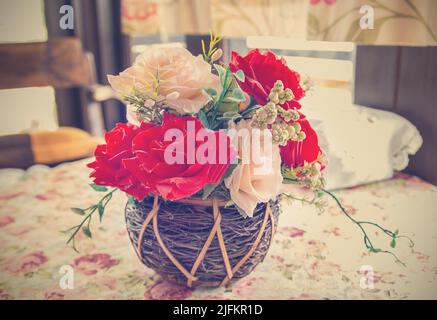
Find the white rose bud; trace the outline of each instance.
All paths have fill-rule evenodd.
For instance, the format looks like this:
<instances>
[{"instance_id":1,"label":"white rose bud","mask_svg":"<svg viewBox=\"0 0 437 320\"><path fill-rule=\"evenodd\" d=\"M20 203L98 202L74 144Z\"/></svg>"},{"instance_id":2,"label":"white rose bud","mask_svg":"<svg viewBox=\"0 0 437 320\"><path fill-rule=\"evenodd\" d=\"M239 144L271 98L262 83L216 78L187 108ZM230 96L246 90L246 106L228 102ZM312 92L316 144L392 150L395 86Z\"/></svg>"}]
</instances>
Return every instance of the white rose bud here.
<instances>
[{"instance_id":1,"label":"white rose bud","mask_svg":"<svg viewBox=\"0 0 437 320\"><path fill-rule=\"evenodd\" d=\"M211 61L214 62L218 60L222 57L223 53L222 49L218 48L220 49L218 49L213 53L211 57Z\"/></svg>"}]
</instances>

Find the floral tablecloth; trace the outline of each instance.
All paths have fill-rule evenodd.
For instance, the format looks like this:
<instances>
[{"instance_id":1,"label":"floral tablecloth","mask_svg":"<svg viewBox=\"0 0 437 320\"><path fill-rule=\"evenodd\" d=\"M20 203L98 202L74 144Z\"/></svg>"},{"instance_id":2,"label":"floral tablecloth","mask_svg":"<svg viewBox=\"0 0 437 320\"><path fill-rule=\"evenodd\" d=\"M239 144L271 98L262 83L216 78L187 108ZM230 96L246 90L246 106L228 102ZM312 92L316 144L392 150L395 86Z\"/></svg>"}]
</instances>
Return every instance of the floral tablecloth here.
<instances>
[{"instance_id":1,"label":"floral tablecloth","mask_svg":"<svg viewBox=\"0 0 437 320\"><path fill-rule=\"evenodd\" d=\"M415 177L400 174L388 181L336 192L352 215L361 219L374 220L413 238L415 246L412 250L406 241L399 240L396 253L407 265L396 264L390 255L370 254L365 250L360 230L346 219L333 202L329 201L324 212L319 213L312 207L298 203L286 204L269 254L251 275L225 288L191 290L163 281L157 274L140 263L129 241L125 227L123 209L127 198L122 193L115 194L102 222L94 221L93 236L91 240L80 234L78 244L79 254L65 244L66 235L59 232L78 223L81 218L70 211L71 206L81 207L93 204L100 196L87 186L89 170L85 167L86 160L62 165L52 169L42 166L35 166L26 171L14 170L0 170L0 299L250 299L437 299L437 254L435 244L437 237L437 188ZM369 230L379 239L378 246L389 247L390 240ZM69 286L62 285L65 270L70 270Z\"/></svg>"}]
</instances>

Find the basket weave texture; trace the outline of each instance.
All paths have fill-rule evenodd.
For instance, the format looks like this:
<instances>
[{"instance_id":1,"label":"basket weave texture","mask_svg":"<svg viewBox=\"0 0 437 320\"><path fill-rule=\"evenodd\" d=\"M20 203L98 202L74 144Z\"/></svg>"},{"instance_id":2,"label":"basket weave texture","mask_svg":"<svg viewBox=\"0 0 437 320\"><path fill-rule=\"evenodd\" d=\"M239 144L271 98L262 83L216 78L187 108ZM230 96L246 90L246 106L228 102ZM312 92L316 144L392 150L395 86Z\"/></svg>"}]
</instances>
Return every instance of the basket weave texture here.
<instances>
[{"instance_id":1,"label":"basket weave texture","mask_svg":"<svg viewBox=\"0 0 437 320\"><path fill-rule=\"evenodd\" d=\"M217 200L196 200L186 199L178 202L162 201L157 198L148 198L141 202L128 203L125 211L127 228L130 238L141 261L166 279L191 286L200 286L215 287L224 285L247 275L265 258L273 237L280 209L278 201L258 204L253 217L243 217L234 206L224 208L224 203Z\"/></svg>"}]
</instances>

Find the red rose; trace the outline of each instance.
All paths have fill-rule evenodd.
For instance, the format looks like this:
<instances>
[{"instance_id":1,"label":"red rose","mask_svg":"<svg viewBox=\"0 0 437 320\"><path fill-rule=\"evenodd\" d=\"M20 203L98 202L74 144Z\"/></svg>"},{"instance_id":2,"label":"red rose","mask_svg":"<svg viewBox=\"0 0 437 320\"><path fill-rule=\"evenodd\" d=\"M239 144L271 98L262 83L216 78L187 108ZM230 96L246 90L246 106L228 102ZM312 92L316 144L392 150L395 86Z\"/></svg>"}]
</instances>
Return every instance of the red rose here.
<instances>
[{"instance_id":1,"label":"red rose","mask_svg":"<svg viewBox=\"0 0 437 320\"><path fill-rule=\"evenodd\" d=\"M181 117L165 114L162 125L150 127L145 130L141 130L134 138L132 144L132 149L135 156L131 158L123 160L124 166L128 169L135 181L139 181L145 189L149 189L167 200L175 200L188 197L198 192L207 184L214 184L218 183L230 164L236 152L231 149L229 137L224 136L227 157L220 162L218 151L214 156L214 160L209 162L203 161L207 158L199 159L197 153L203 142L195 138L200 130L205 130L216 140L214 146L219 147L220 134L225 136L224 132L206 130L199 120L191 116ZM172 156L179 155L179 162L170 164L167 158L170 145L181 147L173 152ZM182 134L171 141L165 141L166 132L170 129L176 129ZM191 142L194 149L189 148ZM191 124L192 130L187 129Z\"/></svg>"},{"instance_id":2,"label":"red rose","mask_svg":"<svg viewBox=\"0 0 437 320\"><path fill-rule=\"evenodd\" d=\"M94 179L94 183L100 185L116 187L125 192L139 199L143 199L151 190L147 188L133 178L129 171L125 168L122 162L123 159L132 158L134 155L132 151L132 140L137 133L152 126L151 124L142 123L140 128L134 125L118 123L115 128L105 134L106 144L99 145L95 151L95 161L87 165L87 166L95 170L89 176Z\"/></svg>"},{"instance_id":3,"label":"red rose","mask_svg":"<svg viewBox=\"0 0 437 320\"><path fill-rule=\"evenodd\" d=\"M286 88L292 89L295 99L284 104L283 107L287 109L292 108L300 109L300 105L297 101L301 99L305 94L304 90L300 87L300 74L290 69L283 58L278 58L273 52L269 51L262 54L257 48L249 52L246 56L242 57L237 52L232 52L230 68L233 73L241 69L245 75L245 82L238 82L242 90L254 97L257 102L263 105L267 102L269 93L277 80L281 80Z\"/></svg>"},{"instance_id":4,"label":"red rose","mask_svg":"<svg viewBox=\"0 0 437 320\"><path fill-rule=\"evenodd\" d=\"M287 167L294 168L304 165L305 162L312 163L318 159L322 152L318 142L318 138L317 134L311 126L308 120L301 113L301 118L297 122L301 127L301 131L305 132L306 138L302 141L294 141L290 140L286 145L280 148L281 155L282 161Z\"/></svg>"}]
</instances>

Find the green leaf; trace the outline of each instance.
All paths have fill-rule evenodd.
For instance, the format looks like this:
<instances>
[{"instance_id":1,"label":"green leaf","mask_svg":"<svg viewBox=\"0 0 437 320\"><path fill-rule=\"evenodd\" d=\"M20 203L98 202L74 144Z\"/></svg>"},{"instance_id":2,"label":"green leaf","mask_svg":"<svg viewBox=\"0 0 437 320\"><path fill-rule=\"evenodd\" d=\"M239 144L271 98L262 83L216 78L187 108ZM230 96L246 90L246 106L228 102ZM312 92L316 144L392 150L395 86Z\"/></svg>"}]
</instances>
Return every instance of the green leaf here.
<instances>
[{"instance_id":1,"label":"green leaf","mask_svg":"<svg viewBox=\"0 0 437 320\"><path fill-rule=\"evenodd\" d=\"M223 180L229 177L237 166L238 166L238 163L231 163L226 171L223 176L222 179Z\"/></svg>"},{"instance_id":2,"label":"green leaf","mask_svg":"<svg viewBox=\"0 0 437 320\"><path fill-rule=\"evenodd\" d=\"M321 198L324 194L323 191L322 191L318 189L316 190L315 191L315 195L317 198Z\"/></svg>"},{"instance_id":3,"label":"green leaf","mask_svg":"<svg viewBox=\"0 0 437 320\"><path fill-rule=\"evenodd\" d=\"M246 99L246 98L243 92L240 88L236 87L237 88L234 88L232 92L232 96L236 99L240 101L245 101Z\"/></svg>"},{"instance_id":4,"label":"green leaf","mask_svg":"<svg viewBox=\"0 0 437 320\"><path fill-rule=\"evenodd\" d=\"M209 129L210 127L209 122L206 115L204 110L200 109L197 115L197 118L201 121L205 128Z\"/></svg>"},{"instance_id":5,"label":"green leaf","mask_svg":"<svg viewBox=\"0 0 437 320\"><path fill-rule=\"evenodd\" d=\"M80 208L71 208L71 210L72 212L80 215L84 215L85 214L85 210L84 210Z\"/></svg>"},{"instance_id":6,"label":"green leaf","mask_svg":"<svg viewBox=\"0 0 437 320\"><path fill-rule=\"evenodd\" d=\"M213 97L217 96L217 91L213 88L207 87L203 89L205 93L209 96L213 98Z\"/></svg>"},{"instance_id":7,"label":"green leaf","mask_svg":"<svg viewBox=\"0 0 437 320\"><path fill-rule=\"evenodd\" d=\"M214 64L214 66L218 73L220 80L221 86L225 89L226 89L228 85L228 81L229 79L233 80L231 79L233 78L228 76L230 72L229 67L225 68L220 65L216 64Z\"/></svg>"},{"instance_id":8,"label":"green leaf","mask_svg":"<svg viewBox=\"0 0 437 320\"><path fill-rule=\"evenodd\" d=\"M245 75L243 71L242 70L238 70L238 71L234 73L235 77L241 82L245 82Z\"/></svg>"},{"instance_id":9,"label":"green leaf","mask_svg":"<svg viewBox=\"0 0 437 320\"><path fill-rule=\"evenodd\" d=\"M92 238L92 235L90 230L89 227L85 226L83 226L82 229L83 232L87 237Z\"/></svg>"},{"instance_id":10,"label":"green leaf","mask_svg":"<svg viewBox=\"0 0 437 320\"><path fill-rule=\"evenodd\" d=\"M261 105L255 104L253 105L251 105L248 107L242 112L241 113L242 116L244 116L262 107Z\"/></svg>"},{"instance_id":11,"label":"green leaf","mask_svg":"<svg viewBox=\"0 0 437 320\"><path fill-rule=\"evenodd\" d=\"M227 73L227 69L226 69L220 65L218 64L214 64L214 67L218 73L220 79L224 79Z\"/></svg>"},{"instance_id":12,"label":"green leaf","mask_svg":"<svg viewBox=\"0 0 437 320\"><path fill-rule=\"evenodd\" d=\"M100 203L98 205L98 212L100 221L101 223L104 213L105 207Z\"/></svg>"},{"instance_id":13,"label":"green leaf","mask_svg":"<svg viewBox=\"0 0 437 320\"><path fill-rule=\"evenodd\" d=\"M216 188L219 185L217 184L206 184L203 189L202 199L207 199Z\"/></svg>"},{"instance_id":14,"label":"green leaf","mask_svg":"<svg viewBox=\"0 0 437 320\"><path fill-rule=\"evenodd\" d=\"M222 100L222 104L228 104L235 105L240 102L241 102L240 100L233 98L235 97L230 96L228 97L227 97Z\"/></svg>"},{"instance_id":15,"label":"green leaf","mask_svg":"<svg viewBox=\"0 0 437 320\"><path fill-rule=\"evenodd\" d=\"M128 195L128 202L130 205L134 205L136 202L135 203L135 198L132 196Z\"/></svg>"},{"instance_id":16,"label":"green leaf","mask_svg":"<svg viewBox=\"0 0 437 320\"><path fill-rule=\"evenodd\" d=\"M241 116L238 112L232 111L228 111L223 114L221 118L227 120L234 120L240 118Z\"/></svg>"},{"instance_id":17,"label":"green leaf","mask_svg":"<svg viewBox=\"0 0 437 320\"><path fill-rule=\"evenodd\" d=\"M235 101L233 101L232 102L231 97L228 97L224 99L218 104L217 105L217 109L220 114L223 114L227 112L238 112L238 106Z\"/></svg>"},{"instance_id":18,"label":"green leaf","mask_svg":"<svg viewBox=\"0 0 437 320\"><path fill-rule=\"evenodd\" d=\"M108 191L107 187L99 185L93 184L89 184L91 187L92 188L96 191L99 192L104 192Z\"/></svg>"},{"instance_id":19,"label":"green leaf","mask_svg":"<svg viewBox=\"0 0 437 320\"><path fill-rule=\"evenodd\" d=\"M204 40L203 39L201 40L202 50L203 54L206 55L206 49Z\"/></svg>"},{"instance_id":20,"label":"green leaf","mask_svg":"<svg viewBox=\"0 0 437 320\"><path fill-rule=\"evenodd\" d=\"M377 253L381 251L382 250L377 248L371 247L369 248L369 252L373 253Z\"/></svg>"},{"instance_id":21,"label":"green leaf","mask_svg":"<svg viewBox=\"0 0 437 320\"><path fill-rule=\"evenodd\" d=\"M395 248L397 243L396 244L396 239L394 236L391 241L390 246L393 248Z\"/></svg>"}]
</instances>

